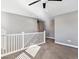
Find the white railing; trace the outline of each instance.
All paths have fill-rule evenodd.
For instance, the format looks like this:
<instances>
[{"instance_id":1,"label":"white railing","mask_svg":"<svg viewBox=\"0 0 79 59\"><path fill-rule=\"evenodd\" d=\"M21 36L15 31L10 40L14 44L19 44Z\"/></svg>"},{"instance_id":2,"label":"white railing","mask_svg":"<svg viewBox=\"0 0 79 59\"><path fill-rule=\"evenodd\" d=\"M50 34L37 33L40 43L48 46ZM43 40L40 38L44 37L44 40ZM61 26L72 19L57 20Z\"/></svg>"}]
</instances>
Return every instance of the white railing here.
<instances>
[{"instance_id":1,"label":"white railing","mask_svg":"<svg viewBox=\"0 0 79 59\"><path fill-rule=\"evenodd\" d=\"M43 32L39 32L29 33L25 33L23 32L19 34L2 34L1 37L1 55L2 57L13 53L24 49L32 45L35 45L45 43L45 31Z\"/></svg>"}]
</instances>

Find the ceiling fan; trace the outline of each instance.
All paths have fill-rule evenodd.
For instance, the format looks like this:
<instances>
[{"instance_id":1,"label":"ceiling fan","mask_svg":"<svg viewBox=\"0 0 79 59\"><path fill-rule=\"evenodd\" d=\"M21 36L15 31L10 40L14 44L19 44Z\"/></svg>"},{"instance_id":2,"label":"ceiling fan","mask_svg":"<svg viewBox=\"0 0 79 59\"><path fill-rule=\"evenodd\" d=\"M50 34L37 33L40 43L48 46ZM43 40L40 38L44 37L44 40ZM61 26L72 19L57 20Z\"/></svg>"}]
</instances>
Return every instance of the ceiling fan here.
<instances>
[{"instance_id":1,"label":"ceiling fan","mask_svg":"<svg viewBox=\"0 0 79 59\"><path fill-rule=\"evenodd\" d=\"M46 8L46 2L49 1L63 1L61 0L43 0L43 1L42 5L43 3L43 8ZM38 0L33 2L29 4L28 5L30 6L40 1L42 1L42 0Z\"/></svg>"}]
</instances>

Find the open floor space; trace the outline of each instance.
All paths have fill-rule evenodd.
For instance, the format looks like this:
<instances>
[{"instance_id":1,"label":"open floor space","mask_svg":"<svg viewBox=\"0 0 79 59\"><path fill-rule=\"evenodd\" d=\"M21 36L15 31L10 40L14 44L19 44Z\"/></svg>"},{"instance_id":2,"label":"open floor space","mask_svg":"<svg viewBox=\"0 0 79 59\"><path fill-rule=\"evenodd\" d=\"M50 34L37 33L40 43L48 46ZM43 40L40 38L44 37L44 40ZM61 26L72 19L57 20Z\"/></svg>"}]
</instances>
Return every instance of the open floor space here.
<instances>
[{"instance_id":1,"label":"open floor space","mask_svg":"<svg viewBox=\"0 0 79 59\"><path fill-rule=\"evenodd\" d=\"M54 43L55 42L51 39L48 39L46 43L39 46L41 46L41 47L39 51L38 52L35 57L31 57L29 58L36 59L78 59L78 50L79 49L70 47L62 45L61 45ZM14 59L20 54L24 52L25 54L26 52L25 51L21 51L21 52L13 54L14 55L10 55L6 57L2 58L3 59Z\"/></svg>"}]
</instances>

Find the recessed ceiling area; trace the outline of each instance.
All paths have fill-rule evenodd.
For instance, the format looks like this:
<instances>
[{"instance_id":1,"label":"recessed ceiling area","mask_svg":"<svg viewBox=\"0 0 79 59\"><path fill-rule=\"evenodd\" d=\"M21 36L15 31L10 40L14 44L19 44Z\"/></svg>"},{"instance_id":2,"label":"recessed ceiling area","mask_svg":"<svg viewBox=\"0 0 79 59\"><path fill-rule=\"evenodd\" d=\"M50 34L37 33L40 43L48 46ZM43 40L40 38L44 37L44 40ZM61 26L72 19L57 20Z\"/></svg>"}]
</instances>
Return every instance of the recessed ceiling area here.
<instances>
[{"instance_id":1,"label":"recessed ceiling area","mask_svg":"<svg viewBox=\"0 0 79 59\"><path fill-rule=\"evenodd\" d=\"M3 0L1 1L2 5L1 11L2 9L2 11L16 14L27 16L37 18L39 18L43 20L49 20L58 15L61 15L62 14L71 12L79 10L78 9L78 0L69 0L55 1L48 1L46 5L46 8L44 9L43 10L42 3L41 1L31 6L28 6L28 4L34 1L37 1L35 0L9 0L5 1L7 0Z\"/></svg>"}]
</instances>

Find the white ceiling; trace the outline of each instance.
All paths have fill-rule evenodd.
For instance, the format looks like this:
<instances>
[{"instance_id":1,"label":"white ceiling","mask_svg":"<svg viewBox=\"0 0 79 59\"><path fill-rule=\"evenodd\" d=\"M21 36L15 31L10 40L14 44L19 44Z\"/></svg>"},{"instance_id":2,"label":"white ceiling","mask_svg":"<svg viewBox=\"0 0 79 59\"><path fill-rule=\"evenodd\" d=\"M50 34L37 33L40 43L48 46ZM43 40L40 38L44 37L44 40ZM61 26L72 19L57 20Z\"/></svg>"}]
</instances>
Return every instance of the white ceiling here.
<instances>
[{"instance_id":1,"label":"white ceiling","mask_svg":"<svg viewBox=\"0 0 79 59\"><path fill-rule=\"evenodd\" d=\"M75 11L77 11L78 5L78 0L63 0L62 2L58 2L52 1L54 2L48 2L47 6L46 10L47 9L48 12L49 10L49 14L53 16L59 15L70 12Z\"/></svg>"},{"instance_id":2,"label":"white ceiling","mask_svg":"<svg viewBox=\"0 0 79 59\"><path fill-rule=\"evenodd\" d=\"M62 2L52 1L47 2L47 4L46 9L43 9L42 6L42 2L39 2L31 6L28 6L28 4L34 1L37 1L35 0L4 0L0 1L2 2L2 11L3 11L16 14L27 16L32 17L38 18L37 17L43 20L50 20L55 16L70 12L77 11L78 6L77 3L78 5L78 0L63 0Z\"/></svg>"}]
</instances>

